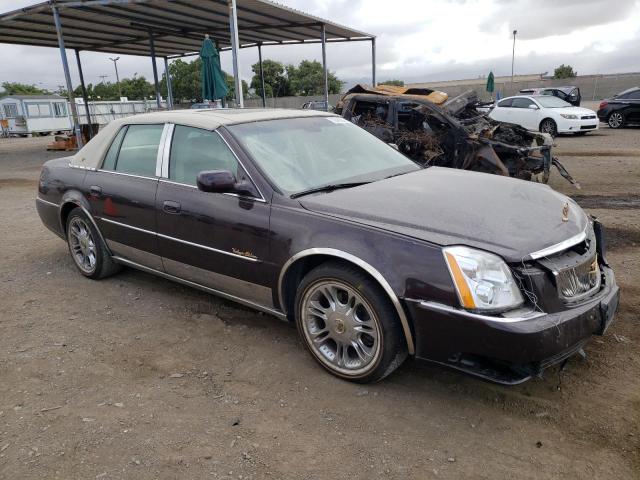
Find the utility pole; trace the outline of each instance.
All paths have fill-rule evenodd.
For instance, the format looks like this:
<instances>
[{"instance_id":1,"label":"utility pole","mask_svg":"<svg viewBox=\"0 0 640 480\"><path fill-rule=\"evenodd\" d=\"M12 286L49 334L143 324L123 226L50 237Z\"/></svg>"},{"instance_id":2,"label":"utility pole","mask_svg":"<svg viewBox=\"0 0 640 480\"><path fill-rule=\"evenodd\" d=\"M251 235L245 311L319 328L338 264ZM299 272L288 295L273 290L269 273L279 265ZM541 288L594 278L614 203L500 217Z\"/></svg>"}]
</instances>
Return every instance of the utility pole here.
<instances>
[{"instance_id":1,"label":"utility pole","mask_svg":"<svg viewBox=\"0 0 640 480\"><path fill-rule=\"evenodd\" d=\"M514 75L514 69L515 49L515 44L517 32L517 30L513 30L513 41L512 58L512 62L511 81L512 87L513 89Z\"/></svg>"},{"instance_id":2,"label":"utility pole","mask_svg":"<svg viewBox=\"0 0 640 480\"><path fill-rule=\"evenodd\" d=\"M122 97L122 93L119 81L119 76L117 66L117 61L121 58L119 57L114 58L110 58L108 59L114 62L114 63L117 85L120 99Z\"/></svg>"},{"instance_id":3,"label":"utility pole","mask_svg":"<svg viewBox=\"0 0 640 480\"><path fill-rule=\"evenodd\" d=\"M101 83L105 84L105 79L109 76L107 75L99 75L100 80L101 78Z\"/></svg>"}]
</instances>

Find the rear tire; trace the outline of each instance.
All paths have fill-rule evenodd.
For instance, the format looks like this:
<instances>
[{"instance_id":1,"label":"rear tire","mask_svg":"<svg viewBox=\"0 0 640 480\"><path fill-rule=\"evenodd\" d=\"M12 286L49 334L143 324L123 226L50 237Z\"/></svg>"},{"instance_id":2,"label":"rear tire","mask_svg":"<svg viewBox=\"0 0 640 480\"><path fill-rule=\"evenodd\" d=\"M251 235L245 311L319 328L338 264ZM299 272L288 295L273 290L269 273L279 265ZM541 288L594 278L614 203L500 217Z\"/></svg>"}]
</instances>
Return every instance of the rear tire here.
<instances>
[{"instance_id":1,"label":"rear tire","mask_svg":"<svg viewBox=\"0 0 640 480\"><path fill-rule=\"evenodd\" d=\"M557 134L557 125L555 121L552 119L548 118L541 121L541 122L539 126L539 131L543 133L549 133L554 138Z\"/></svg>"},{"instance_id":2,"label":"rear tire","mask_svg":"<svg viewBox=\"0 0 640 480\"><path fill-rule=\"evenodd\" d=\"M609 116L607 120L607 122L610 128L615 129L622 128L624 125L625 119L623 114L619 112L612 112Z\"/></svg>"},{"instance_id":3,"label":"rear tire","mask_svg":"<svg viewBox=\"0 0 640 480\"><path fill-rule=\"evenodd\" d=\"M380 381L400 366L407 356L407 347L395 308L380 285L359 269L346 263L331 261L317 267L307 274L299 285L295 300L295 320L302 342L319 364L335 376L358 383L368 383Z\"/></svg>"},{"instance_id":4,"label":"rear tire","mask_svg":"<svg viewBox=\"0 0 640 480\"><path fill-rule=\"evenodd\" d=\"M69 213L66 223L66 236L70 254L76 266L82 275L94 279L100 279L111 275L119 271L121 267L113 261L99 233L91 220L80 207L76 207Z\"/></svg>"}]
</instances>

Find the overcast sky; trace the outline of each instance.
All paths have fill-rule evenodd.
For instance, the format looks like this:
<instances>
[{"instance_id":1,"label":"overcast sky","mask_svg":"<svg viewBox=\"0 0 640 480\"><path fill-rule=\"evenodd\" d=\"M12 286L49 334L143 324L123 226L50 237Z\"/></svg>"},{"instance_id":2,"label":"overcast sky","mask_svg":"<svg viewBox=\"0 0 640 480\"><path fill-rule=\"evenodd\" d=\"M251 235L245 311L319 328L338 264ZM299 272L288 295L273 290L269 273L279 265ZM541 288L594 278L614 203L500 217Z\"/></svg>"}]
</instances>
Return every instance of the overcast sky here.
<instances>
[{"instance_id":1,"label":"overcast sky","mask_svg":"<svg viewBox=\"0 0 640 480\"><path fill-rule=\"evenodd\" d=\"M640 71L640 0L394 0L279 0L288 6L376 35L377 41L378 80L397 78L410 82L472 78L487 74L491 69L497 75L509 75L511 70L512 30L517 29L515 68L516 74L551 72L561 63L570 64L581 74ZM57 49L0 44L0 81L16 81L36 84L51 89L65 82ZM371 58L369 41L351 44L334 44L327 47L328 66L340 78L349 82L370 80ZM266 47L262 56L288 63L297 63L303 59L320 59L320 45ZM113 65L105 54L87 52L82 54L86 83L100 82L99 75L109 75L108 80L115 81ZM136 73L152 79L151 61L138 57L120 56L119 69L121 78L131 76ZM241 76L248 81L251 76L251 64L257 61L256 49L243 49L240 54ZM0 13L33 4L36 0L0 0ZM232 71L230 53L222 52L223 69ZM73 61L71 61L74 84L78 81Z\"/></svg>"}]
</instances>

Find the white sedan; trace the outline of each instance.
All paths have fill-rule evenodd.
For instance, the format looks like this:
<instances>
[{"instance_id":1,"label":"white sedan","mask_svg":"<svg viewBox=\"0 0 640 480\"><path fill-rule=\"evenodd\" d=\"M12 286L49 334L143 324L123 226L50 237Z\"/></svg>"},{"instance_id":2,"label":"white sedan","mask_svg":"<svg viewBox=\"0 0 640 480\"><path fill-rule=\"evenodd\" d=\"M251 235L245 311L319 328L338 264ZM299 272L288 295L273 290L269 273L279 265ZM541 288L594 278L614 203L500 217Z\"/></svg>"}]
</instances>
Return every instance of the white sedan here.
<instances>
[{"instance_id":1,"label":"white sedan","mask_svg":"<svg viewBox=\"0 0 640 480\"><path fill-rule=\"evenodd\" d=\"M548 133L554 136L558 133L570 133L583 134L598 129L598 120L596 114L593 110L574 106L554 96L540 95L533 95L529 96L515 96L506 98L498 102L496 106L489 112L489 117L497 121L517 124L530 130L538 130L544 133Z\"/></svg>"}]
</instances>

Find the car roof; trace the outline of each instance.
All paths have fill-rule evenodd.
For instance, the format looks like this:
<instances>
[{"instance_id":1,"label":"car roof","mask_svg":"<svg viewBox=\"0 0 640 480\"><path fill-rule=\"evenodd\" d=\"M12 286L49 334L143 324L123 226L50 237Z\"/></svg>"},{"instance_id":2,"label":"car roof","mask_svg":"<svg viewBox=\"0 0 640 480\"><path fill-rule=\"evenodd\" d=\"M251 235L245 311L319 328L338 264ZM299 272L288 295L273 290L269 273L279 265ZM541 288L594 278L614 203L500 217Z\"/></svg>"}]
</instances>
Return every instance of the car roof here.
<instances>
[{"instance_id":1,"label":"car roof","mask_svg":"<svg viewBox=\"0 0 640 480\"><path fill-rule=\"evenodd\" d=\"M102 128L96 136L74 155L70 159L70 164L83 168L97 168L110 145L113 138L123 125L152 124L158 124L171 123L204 129L213 130L221 126L259 121L311 117L337 116L334 114L317 110L285 109L191 109L156 112L137 115L114 120Z\"/></svg>"},{"instance_id":2,"label":"car roof","mask_svg":"<svg viewBox=\"0 0 640 480\"><path fill-rule=\"evenodd\" d=\"M224 125L228 125L258 121L315 116L329 116L334 114L319 111L307 112L296 109L241 109L212 108L208 109L191 109L155 112L137 115L115 120L111 122L117 125L134 124L169 123L173 123L202 128L214 129Z\"/></svg>"},{"instance_id":3,"label":"car roof","mask_svg":"<svg viewBox=\"0 0 640 480\"><path fill-rule=\"evenodd\" d=\"M640 90L640 87L632 87L630 88L618 93L618 96L624 94L632 92L639 90Z\"/></svg>"}]
</instances>

